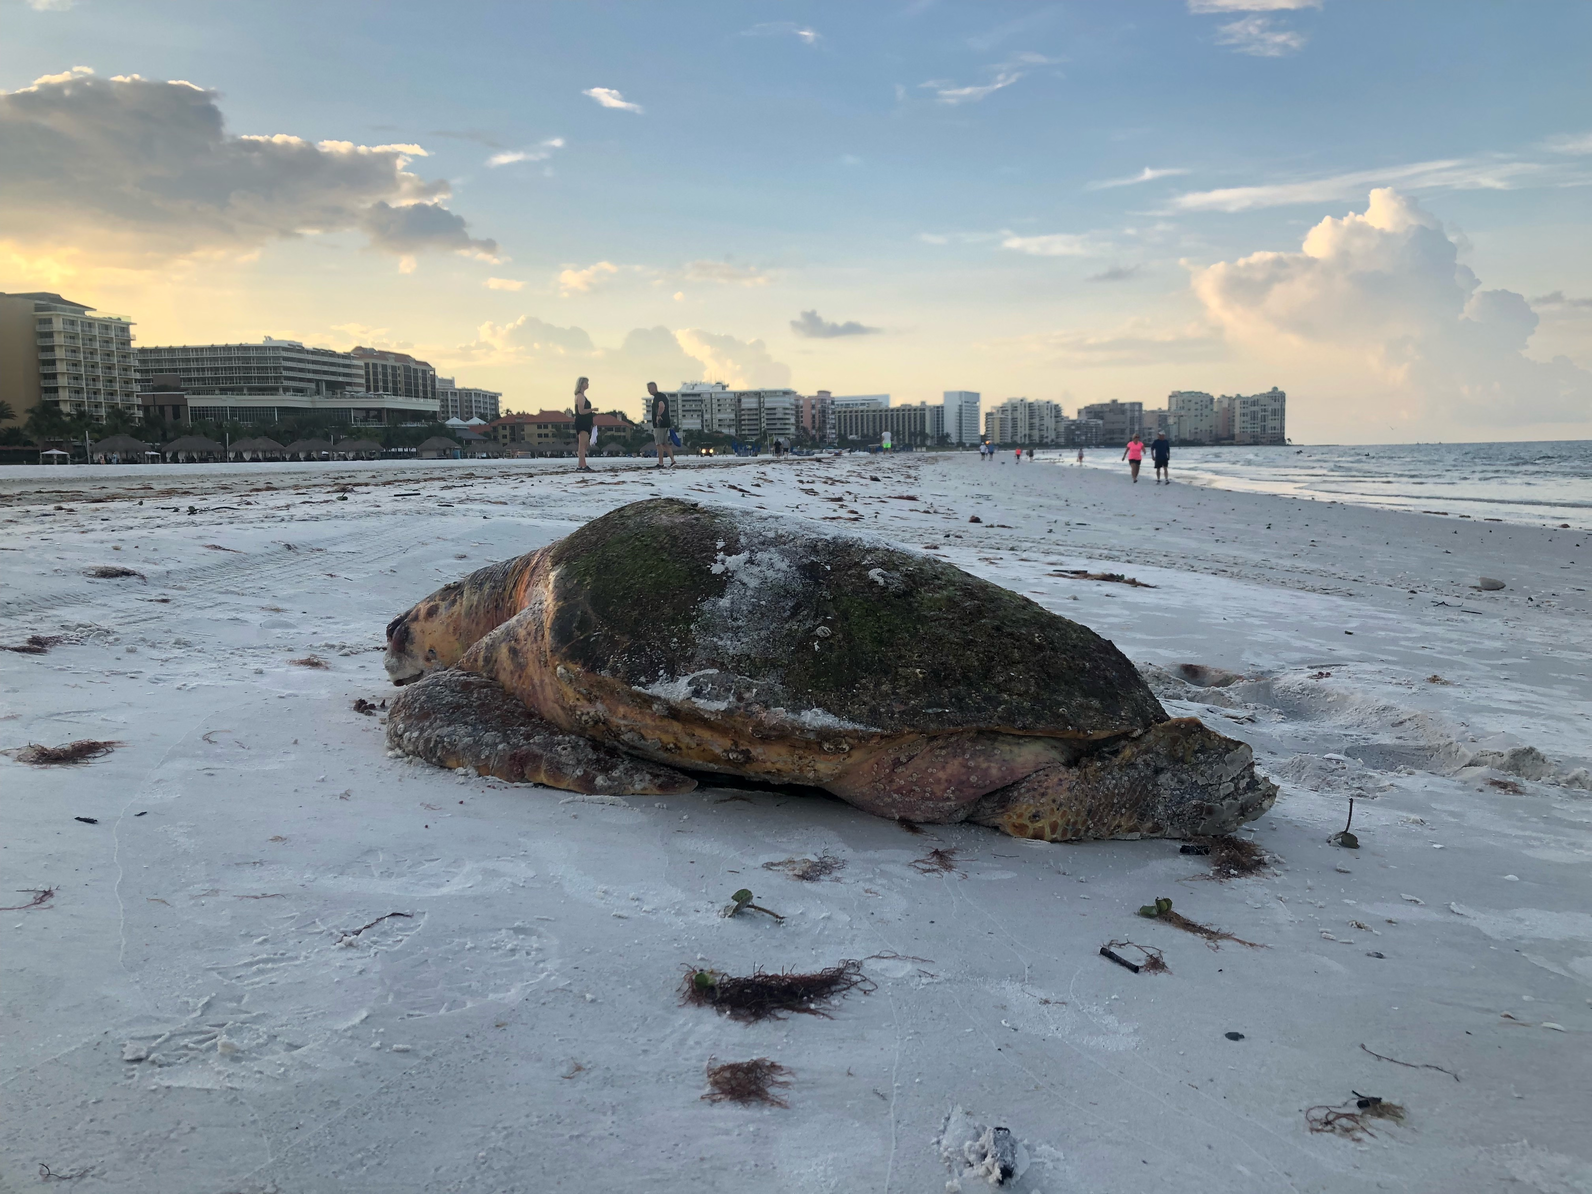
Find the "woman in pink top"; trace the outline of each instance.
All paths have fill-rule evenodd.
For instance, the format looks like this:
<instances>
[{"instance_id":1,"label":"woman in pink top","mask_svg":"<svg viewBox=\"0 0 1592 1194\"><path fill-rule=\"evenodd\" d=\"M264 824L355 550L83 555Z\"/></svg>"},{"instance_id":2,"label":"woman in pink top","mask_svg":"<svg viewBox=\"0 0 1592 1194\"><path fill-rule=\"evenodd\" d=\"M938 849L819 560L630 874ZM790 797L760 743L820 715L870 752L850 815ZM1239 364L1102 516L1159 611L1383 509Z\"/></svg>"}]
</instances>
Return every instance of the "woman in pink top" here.
<instances>
[{"instance_id":1,"label":"woman in pink top","mask_svg":"<svg viewBox=\"0 0 1592 1194\"><path fill-rule=\"evenodd\" d=\"M1144 446L1139 435L1135 432L1131 437L1124 451L1123 458L1129 460L1133 483L1136 483L1138 479L1144 450Z\"/></svg>"}]
</instances>

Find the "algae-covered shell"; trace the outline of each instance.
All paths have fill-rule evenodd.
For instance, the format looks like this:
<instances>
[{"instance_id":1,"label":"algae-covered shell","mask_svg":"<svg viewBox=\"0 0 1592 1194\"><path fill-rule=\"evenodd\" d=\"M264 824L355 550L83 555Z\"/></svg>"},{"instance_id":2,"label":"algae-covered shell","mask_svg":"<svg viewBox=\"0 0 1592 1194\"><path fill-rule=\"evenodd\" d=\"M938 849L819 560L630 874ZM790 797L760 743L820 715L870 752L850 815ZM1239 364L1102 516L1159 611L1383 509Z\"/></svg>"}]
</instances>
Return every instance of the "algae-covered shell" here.
<instances>
[{"instance_id":1,"label":"algae-covered shell","mask_svg":"<svg viewBox=\"0 0 1592 1194\"><path fill-rule=\"evenodd\" d=\"M869 537L839 533L817 522L663 499L634 503L592 521L548 549L549 600L543 621L548 657L670 701L710 710L762 708L815 725L936 734L969 728L1025 734L1096 740L1144 729L1167 716L1133 666L1110 641L1022 596L943 562Z\"/></svg>"}]
</instances>

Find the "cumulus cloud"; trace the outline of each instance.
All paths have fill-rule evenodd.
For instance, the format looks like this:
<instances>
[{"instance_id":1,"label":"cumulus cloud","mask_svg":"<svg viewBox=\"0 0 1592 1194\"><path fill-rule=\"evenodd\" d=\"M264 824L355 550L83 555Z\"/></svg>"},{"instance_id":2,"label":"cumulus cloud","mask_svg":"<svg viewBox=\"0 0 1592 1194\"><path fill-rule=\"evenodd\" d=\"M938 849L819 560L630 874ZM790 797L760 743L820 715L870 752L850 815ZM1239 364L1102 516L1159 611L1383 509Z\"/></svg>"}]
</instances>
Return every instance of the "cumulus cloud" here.
<instances>
[{"instance_id":1,"label":"cumulus cloud","mask_svg":"<svg viewBox=\"0 0 1592 1194\"><path fill-rule=\"evenodd\" d=\"M795 334L802 337L824 339L873 334L879 333L882 329L865 325L857 321L833 322L822 319L816 310L802 311L799 319L790 321L790 327Z\"/></svg>"},{"instance_id":2,"label":"cumulus cloud","mask_svg":"<svg viewBox=\"0 0 1592 1194\"><path fill-rule=\"evenodd\" d=\"M1277 26L1272 18L1258 15L1243 18L1219 27L1216 39L1218 44L1230 46L1237 52L1262 57L1280 57L1294 53L1303 48L1308 38L1299 32Z\"/></svg>"},{"instance_id":3,"label":"cumulus cloud","mask_svg":"<svg viewBox=\"0 0 1592 1194\"><path fill-rule=\"evenodd\" d=\"M588 293L601 286L601 284L619 272L620 267L610 262L603 260L583 269L567 268L561 271L558 277L558 283L561 293L566 296L578 293Z\"/></svg>"},{"instance_id":4,"label":"cumulus cloud","mask_svg":"<svg viewBox=\"0 0 1592 1194\"><path fill-rule=\"evenodd\" d=\"M1145 167L1139 174L1115 179L1095 181L1087 184L1087 189L1092 190L1108 189L1145 183L1166 177L1185 175L1191 172L1185 168L1155 168Z\"/></svg>"},{"instance_id":5,"label":"cumulus cloud","mask_svg":"<svg viewBox=\"0 0 1592 1194\"><path fill-rule=\"evenodd\" d=\"M807 45L814 45L822 37L817 31L809 27L803 27L792 21L763 22L741 32L741 36L769 36L792 35Z\"/></svg>"},{"instance_id":6,"label":"cumulus cloud","mask_svg":"<svg viewBox=\"0 0 1592 1194\"><path fill-rule=\"evenodd\" d=\"M763 271L754 266L722 261L698 260L686 264L685 273L688 280L746 286L764 286L769 284L770 279Z\"/></svg>"},{"instance_id":7,"label":"cumulus cloud","mask_svg":"<svg viewBox=\"0 0 1592 1194\"><path fill-rule=\"evenodd\" d=\"M506 150L493 155L487 159L486 163L489 167L496 168L515 163L541 161L549 159L555 150L564 147L565 141L560 136L544 140L532 149L514 150Z\"/></svg>"},{"instance_id":8,"label":"cumulus cloud","mask_svg":"<svg viewBox=\"0 0 1592 1194\"><path fill-rule=\"evenodd\" d=\"M1524 355L1539 318L1523 296L1506 290L1484 290L1473 271L1458 261L1460 245L1416 201L1390 188L1372 190L1365 213L1324 219L1307 233L1300 252L1261 252L1193 272L1193 291L1229 340L1261 355L1281 353L1295 373L1306 368L1320 386L1318 369L1355 375L1339 382L1346 403L1369 416L1399 409L1406 417L1432 419L1443 432L1454 426L1500 427L1592 421L1592 374L1564 357L1542 362Z\"/></svg>"},{"instance_id":9,"label":"cumulus cloud","mask_svg":"<svg viewBox=\"0 0 1592 1194\"><path fill-rule=\"evenodd\" d=\"M484 284L487 289L506 291L520 291L526 283L520 280L496 277L490 277L485 280Z\"/></svg>"},{"instance_id":10,"label":"cumulus cloud","mask_svg":"<svg viewBox=\"0 0 1592 1194\"><path fill-rule=\"evenodd\" d=\"M624 100L622 93L615 89L599 87L583 90L583 94L593 99L601 106L605 108L628 111L641 114L645 111L641 105Z\"/></svg>"},{"instance_id":11,"label":"cumulus cloud","mask_svg":"<svg viewBox=\"0 0 1592 1194\"><path fill-rule=\"evenodd\" d=\"M374 248L403 257L435 249L491 258L497 254L495 241L470 237L465 220L442 205L450 192L446 182L426 180L406 169L425 150L408 144L365 146L343 141L310 142L287 134L265 136L229 134L215 92L182 81L160 82L131 76L97 79L87 67L76 67L0 97L0 206L6 214L0 237L34 250L56 246L92 250L102 263L152 265L200 252L239 252L313 232L364 231Z\"/></svg>"},{"instance_id":12,"label":"cumulus cloud","mask_svg":"<svg viewBox=\"0 0 1592 1194\"><path fill-rule=\"evenodd\" d=\"M646 381L654 380L667 389L684 380L720 381L737 388L783 387L790 383L790 368L772 358L762 340L743 341L735 337L696 329L671 330L662 326L632 329L617 347L601 347L580 327L559 327L527 314L507 323L485 323L479 327L476 340L459 348L453 355L463 362L530 367L545 375L555 376L558 369L568 373L571 386L576 373L590 376L600 405L607 405L604 395L613 394L630 403L630 396L643 394ZM632 404L639 409L639 396Z\"/></svg>"}]
</instances>

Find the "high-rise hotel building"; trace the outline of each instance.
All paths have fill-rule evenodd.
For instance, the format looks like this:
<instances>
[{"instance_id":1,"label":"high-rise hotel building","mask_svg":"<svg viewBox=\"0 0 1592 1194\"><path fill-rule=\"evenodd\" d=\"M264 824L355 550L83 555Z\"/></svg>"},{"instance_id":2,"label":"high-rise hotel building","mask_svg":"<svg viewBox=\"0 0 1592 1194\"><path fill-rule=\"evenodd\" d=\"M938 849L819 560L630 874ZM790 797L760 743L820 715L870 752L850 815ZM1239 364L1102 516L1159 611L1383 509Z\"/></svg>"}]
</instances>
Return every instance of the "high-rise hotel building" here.
<instances>
[{"instance_id":1,"label":"high-rise hotel building","mask_svg":"<svg viewBox=\"0 0 1592 1194\"><path fill-rule=\"evenodd\" d=\"M9 404L17 421L25 420L35 407L49 403L65 414L86 414L100 421L119 408L136 418L140 412L130 319L101 313L52 292L0 293L0 400Z\"/></svg>"}]
</instances>

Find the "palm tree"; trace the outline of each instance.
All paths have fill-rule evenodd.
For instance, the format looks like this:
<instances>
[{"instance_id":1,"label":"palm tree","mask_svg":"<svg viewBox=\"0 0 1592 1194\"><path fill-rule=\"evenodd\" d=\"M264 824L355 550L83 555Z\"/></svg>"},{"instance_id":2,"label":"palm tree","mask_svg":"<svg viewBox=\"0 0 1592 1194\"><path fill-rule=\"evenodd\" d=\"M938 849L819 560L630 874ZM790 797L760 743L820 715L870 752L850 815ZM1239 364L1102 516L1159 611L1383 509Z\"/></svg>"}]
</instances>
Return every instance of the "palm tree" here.
<instances>
[{"instance_id":1,"label":"palm tree","mask_svg":"<svg viewBox=\"0 0 1592 1194\"><path fill-rule=\"evenodd\" d=\"M0 423L13 421L16 417L14 409L10 403L0 399Z\"/></svg>"}]
</instances>

